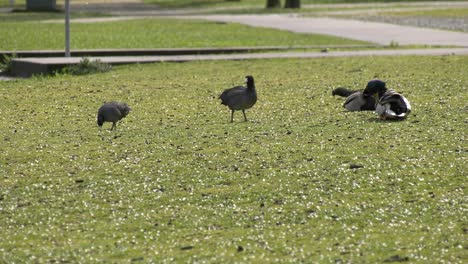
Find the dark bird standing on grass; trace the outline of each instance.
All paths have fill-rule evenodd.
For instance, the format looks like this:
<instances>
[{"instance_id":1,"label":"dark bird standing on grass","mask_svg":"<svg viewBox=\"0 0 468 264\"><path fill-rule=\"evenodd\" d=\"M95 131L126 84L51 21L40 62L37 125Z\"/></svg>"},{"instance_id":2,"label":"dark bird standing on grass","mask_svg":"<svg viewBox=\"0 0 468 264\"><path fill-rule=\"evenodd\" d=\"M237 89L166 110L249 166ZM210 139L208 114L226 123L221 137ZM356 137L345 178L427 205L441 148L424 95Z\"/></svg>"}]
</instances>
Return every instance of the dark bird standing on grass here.
<instances>
[{"instance_id":1,"label":"dark bird standing on grass","mask_svg":"<svg viewBox=\"0 0 468 264\"><path fill-rule=\"evenodd\" d=\"M123 118L127 116L131 109L126 103L111 101L113 102L109 102L105 103L99 108L97 116L97 122L98 126L102 128L103 123L106 122L112 122L113 124L111 128L112 131L116 127L116 123Z\"/></svg>"},{"instance_id":2,"label":"dark bird standing on grass","mask_svg":"<svg viewBox=\"0 0 468 264\"><path fill-rule=\"evenodd\" d=\"M251 108L255 104L257 100L257 96L255 87L254 78L251 76L246 76L246 81L247 87L241 86L237 86L226 90L218 97L222 100L221 104L226 105L231 109L231 124L233 121L234 111L238 110L242 110L244 116L244 120L247 121L245 110Z\"/></svg>"},{"instance_id":3,"label":"dark bird standing on grass","mask_svg":"<svg viewBox=\"0 0 468 264\"><path fill-rule=\"evenodd\" d=\"M376 103L376 108L375 112L379 115L381 119L386 120L386 119L399 120L405 119L411 111L411 106L408 100L402 95L398 93L392 89L388 90L384 81L377 80L370 80L363 92L364 96L374 96Z\"/></svg>"},{"instance_id":4,"label":"dark bird standing on grass","mask_svg":"<svg viewBox=\"0 0 468 264\"><path fill-rule=\"evenodd\" d=\"M371 96L364 95L363 92L355 90L351 90L342 87L338 87L332 91L332 96L338 95L346 98L345 103L344 101L343 107L349 111L370 111L375 110L375 99Z\"/></svg>"}]
</instances>

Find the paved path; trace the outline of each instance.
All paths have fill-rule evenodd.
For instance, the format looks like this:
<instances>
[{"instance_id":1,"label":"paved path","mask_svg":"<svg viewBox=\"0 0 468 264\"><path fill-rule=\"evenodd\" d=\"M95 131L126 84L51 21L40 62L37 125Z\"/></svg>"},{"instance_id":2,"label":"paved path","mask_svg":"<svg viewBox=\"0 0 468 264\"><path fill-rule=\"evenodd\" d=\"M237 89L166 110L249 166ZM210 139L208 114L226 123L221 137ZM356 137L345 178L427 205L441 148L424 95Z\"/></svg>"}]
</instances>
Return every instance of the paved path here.
<instances>
[{"instance_id":1,"label":"paved path","mask_svg":"<svg viewBox=\"0 0 468 264\"><path fill-rule=\"evenodd\" d=\"M177 16L177 18L205 19L214 21L231 22L239 23L259 27L265 27L286 30L298 33L313 33L337 36L352 39L366 41L383 45L388 45L393 42L395 42L400 45L430 45L455 46L468 47L468 33L457 32L415 27L373 22L366 22L354 20L329 18L302 17L296 15L272 14L267 15L215 15L193 16Z\"/></svg>"},{"instance_id":2,"label":"paved path","mask_svg":"<svg viewBox=\"0 0 468 264\"><path fill-rule=\"evenodd\" d=\"M265 27L291 31L298 33L308 33L329 35L375 43L381 45L389 45L393 43L400 45L419 45L468 47L468 33L399 25L384 23L363 21L325 17L306 17L293 14L244 15L181 15L167 14L166 17L185 19L201 19L226 22L239 23L257 27ZM126 16L74 19L71 23L88 23L105 22L143 18L151 18L158 15L143 16L141 12L138 16ZM50 21L42 21L48 23L64 23L60 20L52 20Z\"/></svg>"},{"instance_id":3,"label":"paved path","mask_svg":"<svg viewBox=\"0 0 468 264\"><path fill-rule=\"evenodd\" d=\"M468 48L442 48L438 49L420 49L372 50L350 51L318 52L280 52L258 53L215 54L195 55L180 55L158 56L115 56L93 57L88 57L91 59L98 59L104 62L114 64L140 63L169 61L176 62L180 62L202 60L231 60L254 59L292 58L310 58L335 57L390 56L433 55L433 56L464 55L468 55ZM35 58L16 59L21 60L42 63L73 63L78 62L83 58L77 57L71 57L67 58L63 57Z\"/></svg>"},{"instance_id":4,"label":"paved path","mask_svg":"<svg viewBox=\"0 0 468 264\"><path fill-rule=\"evenodd\" d=\"M292 14L269 14L267 15L171 15L165 17L184 19L197 19L235 23L239 23L257 27L263 27L284 30L299 33L308 33L329 35L375 43L381 45L389 45L393 43L400 45L419 45L468 47L468 33L425 28L384 23L359 21L358 20L340 19L324 17L304 17ZM106 22L147 18L151 18L154 16L120 16L118 17L84 18L74 19L71 23L89 23ZM50 20L42 22L47 23L63 23L63 20Z\"/></svg>"},{"instance_id":5,"label":"paved path","mask_svg":"<svg viewBox=\"0 0 468 264\"><path fill-rule=\"evenodd\" d=\"M240 6L226 6L199 8L165 9L153 4L146 4L142 1L129 0L119 1L120 0L109 2L104 1L101 3L90 3L87 1L78 2L74 0L72 3L72 9L76 11L89 11L107 13L116 16L155 16L201 14L211 13L214 11L228 11L241 10L246 7ZM436 1L401 2L375 3L363 3L321 4L303 4L302 8L319 9L327 10L329 11L318 12L324 14L331 12L335 9L352 9L338 11L339 14L348 13L382 11L415 10L431 10L443 8L464 8L468 7L468 1ZM250 6L257 9L264 8L263 4L259 5Z\"/></svg>"},{"instance_id":6,"label":"paved path","mask_svg":"<svg viewBox=\"0 0 468 264\"><path fill-rule=\"evenodd\" d=\"M191 61L214 60L233 60L256 59L291 58L309 58L332 57L370 56L390 56L413 55L468 55L468 48L454 48L450 49L420 49L398 50L375 50L353 51L321 52L309 52L255 53L227 54L216 55L212 54L202 55L185 55L163 56L117 56L95 57L89 57L90 61L99 59L103 62L115 65L123 64L142 63L167 62L180 62ZM13 75L24 77L29 77L33 74L38 74L50 72L55 69L61 68L67 65L76 64L80 62L82 58L78 57L50 57L46 58L19 58L13 60Z\"/></svg>"},{"instance_id":7,"label":"paved path","mask_svg":"<svg viewBox=\"0 0 468 264\"><path fill-rule=\"evenodd\" d=\"M140 63L168 61L218 60L264 59L269 58L306 58L329 57L358 56L385 56L408 55L468 55L468 34L459 32L447 31L389 24L323 17L301 17L297 15L285 14L251 15L188 15L164 14L168 17L191 19L200 19L216 21L239 23L259 27L265 27L291 31L299 33L316 33L366 41L383 45L388 45L393 42L402 45L431 45L456 46L464 48L446 49L371 50L361 51L327 52L323 53L314 52L298 53L293 52L279 53L273 53L214 55L157 56L109 57L94 57L90 59L100 59L104 62L115 64ZM69 58L15 59L14 68L24 72L16 72L21 76L27 76L33 73L46 72L55 67L78 63L81 59L80 57ZM79 19L72 22L103 22L118 19L135 19L147 15L146 10L134 10L133 15L138 17L101 18L97 20L89 19ZM153 17L162 15L149 14Z\"/></svg>"}]
</instances>

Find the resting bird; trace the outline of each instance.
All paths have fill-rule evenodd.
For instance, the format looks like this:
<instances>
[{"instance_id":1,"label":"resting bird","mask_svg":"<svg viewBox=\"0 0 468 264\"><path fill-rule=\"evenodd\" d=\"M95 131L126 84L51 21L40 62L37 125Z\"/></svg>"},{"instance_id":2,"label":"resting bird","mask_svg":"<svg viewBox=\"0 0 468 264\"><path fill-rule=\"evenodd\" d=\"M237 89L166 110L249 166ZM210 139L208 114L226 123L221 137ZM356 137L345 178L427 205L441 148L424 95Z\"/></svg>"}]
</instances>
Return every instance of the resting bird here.
<instances>
[{"instance_id":1,"label":"resting bird","mask_svg":"<svg viewBox=\"0 0 468 264\"><path fill-rule=\"evenodd\" d=\"M244 116L244 120L247 121L247 116L246 118L245 110L251 108L255 104L257 100L257 96L254 82L254 78L251 76L246 76L246 81L247 87L242 86L238 86L228 89L224 90L224 92L218 97L222 100L221 104L228 106L231 111L231 124L233 121L234 111L238 110L242 110Z\"/></svg>"},{"instance_id":2,"label":"resting bird","mask_svg":"<svg viewBox=\"0 0 468 264\"><path fill-rule=\"evenodd\" d=\"M405 119L411 111L411 107L409 101L402 95L393 90L394 89L387 90L385 82L376 79L369 82L363 93L364 95L369 96L374 96L377 103L375 112L384 120L388 119L399 120Z\"/></svg>"},{"instance_id":3,"label":"resting bird","mask_svg":"<svg viewBox=\"0 0 468 264\"><path fill-rule=\"evenodd\" d=\"M105 103L99 108L97 116L97 122L98 126L102 128L103 123L106 122L112 122L113 124L111 128L112 131L116 126L117 121L118 121L127 116L131 109L126 103L111 101L113 102L109 102Z\"/></svg>"},{"instance_id":4,"label":"resting bird","mask_svg":"<svg viewBox=\"0 0 468 264\"><path fill-rule=\"evenodd\" d=\"M347 97L343 105L343 107L349 111L364 111L375 110L375 99L371 96L365 96L361 91L351 90L346 88L340 87L332 90L332 95L338 95L343 97Z\"/></svg>"}]
</instances>

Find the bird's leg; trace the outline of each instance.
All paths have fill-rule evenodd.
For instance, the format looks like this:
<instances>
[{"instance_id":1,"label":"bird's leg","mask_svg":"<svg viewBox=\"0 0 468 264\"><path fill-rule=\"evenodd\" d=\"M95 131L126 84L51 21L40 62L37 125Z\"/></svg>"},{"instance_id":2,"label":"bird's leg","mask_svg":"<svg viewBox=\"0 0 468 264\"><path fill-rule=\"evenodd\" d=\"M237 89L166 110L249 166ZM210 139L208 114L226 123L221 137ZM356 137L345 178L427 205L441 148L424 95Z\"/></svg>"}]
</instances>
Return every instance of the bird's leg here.
<instances>
[{"instance_id":1,"label":"bird's leg","mask_svg":"<svg viewBox=\"0 0 468 264\"><path fill-rule=\"evenodd\" d=\"M245 110L242 110L244 116L244 120L246 123L247 119L246 114L245 115Z\"/></svg>"},{"instance_id":2,"label":"bird's leg","mask_svg":"<svg viewBox=\"0 0 468 264\"><path fill-rule=\"evenodd\" d=\"M234 110L231 110L231 123L233 123Z\"/></svg>"},{"instance_id":3,"label":"bird's leg","mask_svg":"<svg viewBox=\"0 0 468 264\"><path fill-rule=\"evenodd\" d=\"M116 129L116 122L113 122L113 124L111 128L111 130Z\"/></svg>"}]
</instances>

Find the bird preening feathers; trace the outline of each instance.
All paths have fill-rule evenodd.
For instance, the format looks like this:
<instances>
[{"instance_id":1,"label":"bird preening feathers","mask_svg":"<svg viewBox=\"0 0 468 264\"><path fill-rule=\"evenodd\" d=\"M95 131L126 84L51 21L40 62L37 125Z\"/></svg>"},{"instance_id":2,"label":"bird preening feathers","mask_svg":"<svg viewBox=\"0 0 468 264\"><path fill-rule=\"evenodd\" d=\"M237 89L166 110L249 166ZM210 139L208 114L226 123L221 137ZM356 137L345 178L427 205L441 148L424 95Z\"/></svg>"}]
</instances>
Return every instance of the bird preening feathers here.
<instances>
[{"instance_id":1,"label":"bird preening feathers","mask_svg":"<svg viewBox=\"0 0 468 264\"><path fill-rule=\"evenodd\" d=\"M371 96L364 95L362 91L352 90L346 88L340 87L333 90L332 93L333 96L338 95L347 98L343 104L344 108L349 111L368 111L375 110L375 99Z\"/></svg>"},{"instance_id":2,"label":"bird preening feathers","mask_svg":"<svg viewBox=\"0 0 468 264\"><path fill-rule=\"evenodd\" d=\"M364 95L361 91L357 91L346 98L345 103L344 101L343 107L350 111L370 111L375 110L375 100L373 97Z\"/></svg>"},{"instance_id":3,"label":"bird preening feathers","mask_svg":"<svg viewBox=\"0 0 468 264\"><path fill-rule=\"evenodd\" d=\"M408 116L411 111L411 106L408 100L402 95L398 93L392 89L387 90L385 82L376 79L369 81L366 87L362 93L366 96L373 96L377 102L376 107L376 112L382 120L388 120L386 119L394 120L400 120L404 119Z\"/></svg>"},{"instance_id":4,"label":"bird preening feathers","mask_svg":"<svg viewBox=\"0 0 468 264\"><path fill-rule=\"evenodd\" d=\"M97 123L99 127L103 126L104 122L112 122L113 124L111 128L112 131L116 127L116 123L123 118L126 117L131 110L131 108L125 103L113 101L105 103L99 108L97 116Z\"/></svg>"},{"instance_id":5,"label":"bird preening feathers","mask_svg":"<svg viewBox=\"0 0 468 264\"><path fill-rule=\"evenodd\" d=\"M251 76L246 76L246 81L247 87L241 86L236 86L232 88L224 90L223 92L219 97L221 100L221 104L228 106L231 111L231 124L233 121L234 111L238 110L242 111L244 116L244 120L247 121L247 116L246 118L245 110L251 108L255 104L257 100L257 96L255 87L254 78Z\"/></svg>"},{"instance_id":6,"label":"bird preening feathers","mask_svg":"<svg viewBox=\"0 0 468 264\"><path fill-rule=\"evenodd\" d=\"M346 98L343 107L349 111L360 111L375 110L381 119L386 120L386 119L401 120L407 117L411 110L410 102L402 95L391 89L389 91L386 87L386 83L377 79L373 80L369 81L364 91L351 90L346 88L340 87L337 88L332 91L332 95L338 95Z\"/></svg>"}]
</instances>

